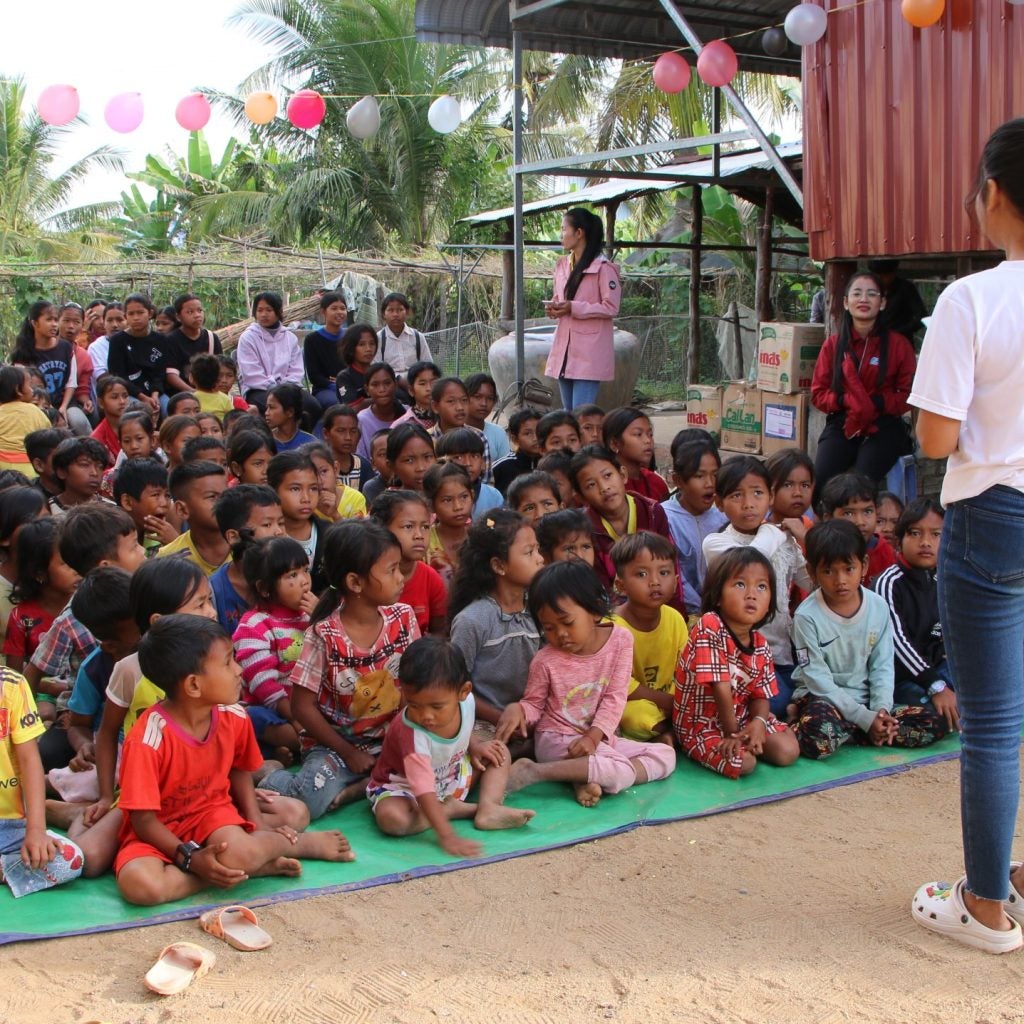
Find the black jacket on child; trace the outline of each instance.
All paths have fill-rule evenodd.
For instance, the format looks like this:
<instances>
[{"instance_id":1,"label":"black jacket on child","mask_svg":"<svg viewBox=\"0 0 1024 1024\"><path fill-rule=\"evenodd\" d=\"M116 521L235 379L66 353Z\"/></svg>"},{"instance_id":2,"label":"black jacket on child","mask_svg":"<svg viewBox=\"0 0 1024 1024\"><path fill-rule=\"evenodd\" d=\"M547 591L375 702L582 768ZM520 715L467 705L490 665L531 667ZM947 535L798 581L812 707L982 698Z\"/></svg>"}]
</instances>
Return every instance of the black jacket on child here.
<instances>
[{"instance_id":1,"label":"black jacket on child","mask_svg":"<svg viewBox=\"0 0 1024 1024\"><path fill-rule=\"evenodd\" d=\"M940 678L936 668L945 658L944 644L938 610L936 570L912 568L900 558L897 563L884 570L875 581L873 588L888 604L893 627L895 655L895 682L910 681L926 689Z\"/></svg>"}]
</instances>

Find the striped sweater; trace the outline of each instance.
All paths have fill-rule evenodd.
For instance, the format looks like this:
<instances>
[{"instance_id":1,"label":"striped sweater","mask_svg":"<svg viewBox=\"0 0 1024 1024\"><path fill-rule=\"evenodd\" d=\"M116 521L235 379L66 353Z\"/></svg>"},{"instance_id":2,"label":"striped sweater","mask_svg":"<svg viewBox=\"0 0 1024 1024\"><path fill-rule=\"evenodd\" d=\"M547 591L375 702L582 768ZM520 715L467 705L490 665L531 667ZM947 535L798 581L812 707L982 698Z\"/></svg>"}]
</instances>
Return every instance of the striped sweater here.
<instances>
[{"instance_id":1,"label":"striped sweater","mask_svg":"<svg viewBox=\"0 0 1024 1024\"><path fill-rule=\"evenodd\" d=\"M291 688L289 677L301 651L303 635L309 624L308 615L278 605L253 608L243 615L233 636L236 657L241 668L245 686L242 699L245 703L262 705L273 709L280 700L290 696Z\"/></svg>"}]
</instances>

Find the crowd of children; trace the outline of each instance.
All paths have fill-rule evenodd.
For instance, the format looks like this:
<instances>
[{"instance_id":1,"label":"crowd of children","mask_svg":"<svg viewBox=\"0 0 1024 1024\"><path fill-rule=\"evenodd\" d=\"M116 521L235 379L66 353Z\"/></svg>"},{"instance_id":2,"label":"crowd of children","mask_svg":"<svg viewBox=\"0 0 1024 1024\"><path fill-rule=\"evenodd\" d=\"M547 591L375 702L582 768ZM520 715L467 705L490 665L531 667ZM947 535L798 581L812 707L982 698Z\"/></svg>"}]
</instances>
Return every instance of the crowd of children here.
<instances>
[{"instance_id":1,"label":"crowd of children","mask_svg":"<svg viewBox=\"0 0 1024 1024\"><path fill-rule=\"evenodd\" d=\"M922 746L958 727L958 711L938 624L935 566L943 509L931 500L903 505L857 472L835 475L813 511L814 463L796 448L761 460L720 451L704 430L682 430L671 445L671 484L656 471L652 422L638 409L517 410L504 431L489 419L498 394L490 376L444 377L419 333L406 326L404 296L386 297L383 329L345 324L337 295L328 294L324 328L305 348L315 395L268 368L291 366L277 296L263 296L245 358L267 374L240 381L192 295L175 302L181 321L166 338L153 331L149 301L138 295L90 320L103 336L53 347L56 307L32 307L18 366L0 369L0 430L8 459L0 473L0 622L6 666L0 680L0 857L15 894L112 869L126 901L153 905L257 875L299 873L302 859L348 860L354 855L341 832L304 829L342 804L365 801L384 835L403 836L430 830L448 854L473 857L481 849L451 824L469 818L479 830L526 827L534 812L504 807L505 795L542 781L569 782L580 805L671 775L678 755L729 778L834 753L844 742ZM40 351L67 363L50 402L63 426L41 421L29 389ZM75 347L96 351L89 403L80 392ZM94 428L83 437L67 414L73 402Z\"/></svg>"}]
</instances>

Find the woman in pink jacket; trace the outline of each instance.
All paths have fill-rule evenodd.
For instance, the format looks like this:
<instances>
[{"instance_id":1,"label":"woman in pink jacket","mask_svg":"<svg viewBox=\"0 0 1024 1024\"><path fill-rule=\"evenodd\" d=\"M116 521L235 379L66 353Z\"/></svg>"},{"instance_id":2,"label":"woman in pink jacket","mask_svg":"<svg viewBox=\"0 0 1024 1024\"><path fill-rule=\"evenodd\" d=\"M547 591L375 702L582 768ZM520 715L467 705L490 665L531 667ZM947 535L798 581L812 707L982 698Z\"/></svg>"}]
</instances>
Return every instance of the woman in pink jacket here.
<instances>
[{"instance_id":1,"label":"woman in pink jacket","mask_svg":"<svg viewBox=\"0 0 1024 1024\"><path fill-rule=\"evenodd\" d=\"M600 254L604 239L603 223L598 216L583 208L571 208L562 219L561 242L569 254L558 261L554 276L554 299L544 304L548 314L558 320L555 337L544 373L558 380L563 406L568 410L595 402L600 382L614 378L613 318L619 311L621 289L618 267Z\"/></svg>"}]
</instances>

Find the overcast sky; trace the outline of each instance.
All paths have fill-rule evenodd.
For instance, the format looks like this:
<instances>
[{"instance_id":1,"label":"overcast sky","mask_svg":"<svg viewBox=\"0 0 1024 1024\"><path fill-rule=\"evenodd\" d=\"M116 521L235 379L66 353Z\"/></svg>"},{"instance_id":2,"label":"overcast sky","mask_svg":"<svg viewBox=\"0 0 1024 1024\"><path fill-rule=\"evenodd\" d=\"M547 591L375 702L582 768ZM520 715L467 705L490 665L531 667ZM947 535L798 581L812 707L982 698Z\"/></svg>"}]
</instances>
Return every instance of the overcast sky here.
<instances>
[{"instance_id":1,"label":"overcast sky","mask_svg":"<svg viewBox=\"0 0 1024 1024\"><path fill-rule=\"evenodd\" d=\"M235 92L243 79L272 55L266 48L252 40L243 28L226 26L226 19L239 8L242 0L174 0L166 5L147 0L22 0L2 0L3 10L0 40L0 75L21 75L26 81L28 102L34 105L43 89L52 84L72 84L78 89L86 125L75 129L66 145L58 169L104 143L124 149L126 171L141 170L146 153L162 153L167 144L183 155L188 135L173 118L177 101L200 86ZM141 91L146 109L141 127L124 136L109 129L102 116L109 98L126 91ZM76 193L74 204L117 198L130 183L124 176L96 170ZM232 133L232 125L215 114L205 130L215 159Z\"/></svg>"}]
</instances>

